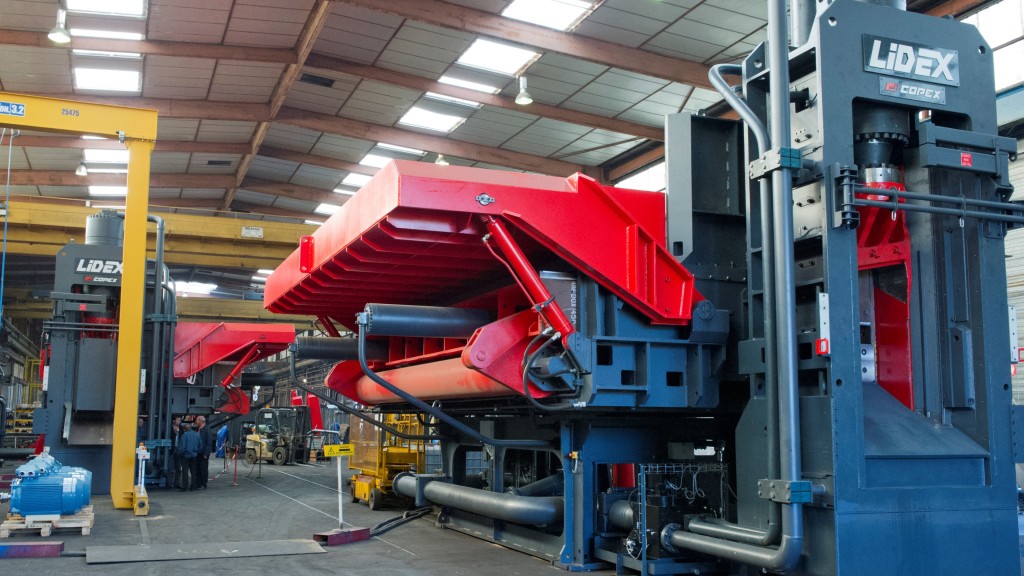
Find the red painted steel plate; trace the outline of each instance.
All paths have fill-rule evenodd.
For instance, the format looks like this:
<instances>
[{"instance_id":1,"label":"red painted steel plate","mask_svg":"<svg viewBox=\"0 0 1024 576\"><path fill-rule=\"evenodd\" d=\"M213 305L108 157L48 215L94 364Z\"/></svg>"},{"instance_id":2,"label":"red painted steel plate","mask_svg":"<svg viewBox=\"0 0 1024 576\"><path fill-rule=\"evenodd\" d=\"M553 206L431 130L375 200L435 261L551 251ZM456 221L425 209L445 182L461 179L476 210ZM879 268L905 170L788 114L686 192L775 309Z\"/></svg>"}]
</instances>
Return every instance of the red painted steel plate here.
<instances>
[{"instance_id":1,"label":"red painted steel plate","mask_svg":"<svg viewBox=\"0 0 1024 576\"><path fill-rule=\"evenodd\" d=\"M239 361L253 343L259 345L260 351L252 362L286 349L295 339L295 328L289 324L227 323L203 323L183 322L176 325L175 332L175 344L174 377L179 378L186 378L218 362L225 361Z\"/></svg>"}]
</instances>

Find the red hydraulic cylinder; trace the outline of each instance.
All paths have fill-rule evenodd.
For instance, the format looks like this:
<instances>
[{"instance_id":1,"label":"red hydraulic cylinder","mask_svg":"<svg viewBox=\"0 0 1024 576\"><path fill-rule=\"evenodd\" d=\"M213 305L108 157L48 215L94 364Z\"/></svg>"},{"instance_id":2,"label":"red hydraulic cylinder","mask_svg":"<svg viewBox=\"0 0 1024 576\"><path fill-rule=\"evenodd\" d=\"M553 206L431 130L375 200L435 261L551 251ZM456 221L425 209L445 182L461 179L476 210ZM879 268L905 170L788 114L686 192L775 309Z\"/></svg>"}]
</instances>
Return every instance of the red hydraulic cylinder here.
<instances>
[{"instance_id":1,"label":"red hydraulic cylinder","mask_svg":"<svg viewBox=\"0 0 1024 576\"><path fill-rule=\"evenodd\" d=\"M380 371L379 375L401 389L424 401L503 397L516 395L517 391L463 365L462 360L457 357L423 364ZM363 373L356 361L345 361L334 366L324 382L327 386L343 395L364 405L373 405L403 402L403 400L377 384Z\"/></svg>"}]
</instances>

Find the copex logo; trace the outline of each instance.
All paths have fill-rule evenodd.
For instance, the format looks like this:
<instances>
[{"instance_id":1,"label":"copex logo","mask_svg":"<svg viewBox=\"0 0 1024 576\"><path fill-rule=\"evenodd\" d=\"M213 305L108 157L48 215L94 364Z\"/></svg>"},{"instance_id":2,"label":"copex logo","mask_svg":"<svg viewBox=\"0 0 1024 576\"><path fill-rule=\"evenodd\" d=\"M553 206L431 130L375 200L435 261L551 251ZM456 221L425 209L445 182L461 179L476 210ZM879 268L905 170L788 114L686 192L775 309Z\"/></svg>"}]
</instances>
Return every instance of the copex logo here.
<instances>
[{"instance_id":1,"label":"copex logo","mask_svg":"<svg viewBox=\"0 0 1024 576\"><path fill-rule=\"evenodd\" d=\"M120 261L96 259L84 259L79 259L75 271L80 273L103 274L121 274L123 266Z\"/></svg>"},{"instance_id":2,"label":"copex logo","mask_svg":"<svg viewBox=\"0 0 1024 576\"><path fill-rule=\"evenodd\" d=\"M864 34L863 38L864 66L866 71L875 72L955 86L960 86L958 51L927 46Z\"/></svg>"}]
</instances>

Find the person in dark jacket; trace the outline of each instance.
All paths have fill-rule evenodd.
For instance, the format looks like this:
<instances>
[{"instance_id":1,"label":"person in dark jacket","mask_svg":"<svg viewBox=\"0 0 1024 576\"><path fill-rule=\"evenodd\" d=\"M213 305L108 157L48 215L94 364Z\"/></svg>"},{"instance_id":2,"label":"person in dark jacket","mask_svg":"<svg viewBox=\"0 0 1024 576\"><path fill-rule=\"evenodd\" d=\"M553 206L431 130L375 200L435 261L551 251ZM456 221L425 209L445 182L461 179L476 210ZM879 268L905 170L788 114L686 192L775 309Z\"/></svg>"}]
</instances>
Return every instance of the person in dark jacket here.
<instances>
[{"instance_id":1,"label":"person in dark jacket","mask_svg":"<svg viewBox=\"0 0 1024 576\"><path fill-rule=\"evenodd\" d=\"M198 475L194 483L196 489L206 489L207 485L209 470L209 456L214 447L212 436L210 429L206 424L206 420L204 416L198 416L196 419L196 425L200 441L199 449L197 455L196 463Z\"/></svg>"},{"instance_id":2,"label":"person in dark jacket","mask_svg":"<svg viewBox=\"0 0 1024 576\"><path fill-rule=\"evenodd\" d=\"M191 424L185 423L183 427L184 432L181 439L181 454L186 463L185 475L183 478L183 486L189 486L188 490L197 490L197 484L198 475L197 466L197 457L200 447L200 438L198 432L192 429ZM184 491L185 487L179 490Z\"/></svg>"},{"instance_id":3,"label":"person in dark jacket","mask_svg":"<svg viewBox=\"0 0 1024 576\"><path fill-rule=\"evenodd\" d=\"M171 445L171 464L172 475L171 480L174 487L180 489L186 487L182 479L186 469L186 463L180 452L180 448L181 438L184 432L181 425L181 417L175 417L172 421L172 428L170 437Z\"/></svg>"}]
</instances>

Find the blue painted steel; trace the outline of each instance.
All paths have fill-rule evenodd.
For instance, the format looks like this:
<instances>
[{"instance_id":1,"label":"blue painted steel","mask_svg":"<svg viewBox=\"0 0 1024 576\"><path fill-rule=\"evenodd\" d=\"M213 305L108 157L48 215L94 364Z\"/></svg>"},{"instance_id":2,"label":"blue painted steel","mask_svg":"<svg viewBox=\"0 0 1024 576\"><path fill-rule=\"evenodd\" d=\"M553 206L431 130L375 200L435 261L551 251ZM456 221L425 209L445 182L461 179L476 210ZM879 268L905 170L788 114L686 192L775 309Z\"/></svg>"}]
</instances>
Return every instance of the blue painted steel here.
<instances>
[{"instance_id":1,"label":"blue painted steel","mask_svg":"<svg viewBox=\"0 0 1024 576\"><path fill-rule=\"evenodd\" d=\"M50 515L73 515L89 504L92 480L92 473L84 468L63 466L48 454L43 454L16 469L17 478L11 483L11 513L27 516Z\"/></svg>"}]
</instances>

